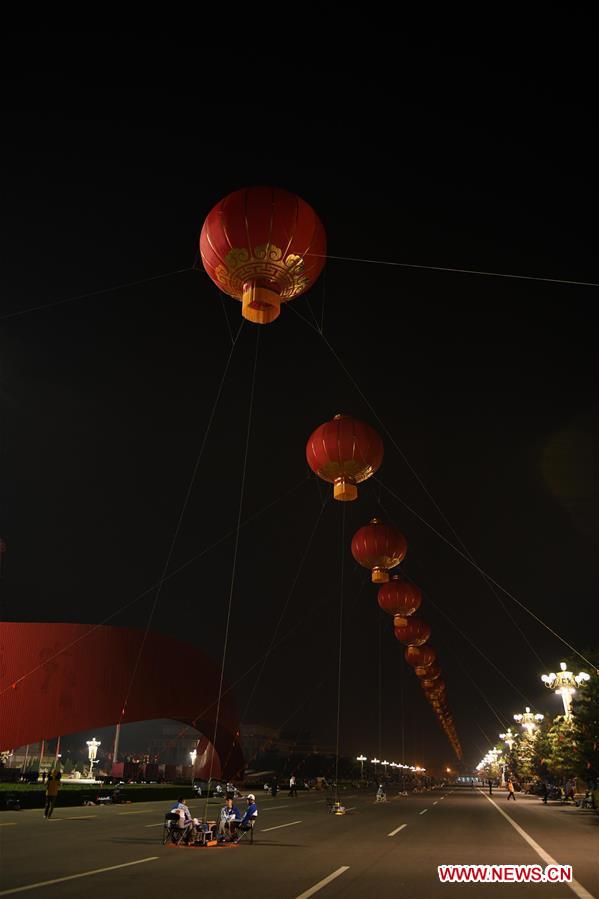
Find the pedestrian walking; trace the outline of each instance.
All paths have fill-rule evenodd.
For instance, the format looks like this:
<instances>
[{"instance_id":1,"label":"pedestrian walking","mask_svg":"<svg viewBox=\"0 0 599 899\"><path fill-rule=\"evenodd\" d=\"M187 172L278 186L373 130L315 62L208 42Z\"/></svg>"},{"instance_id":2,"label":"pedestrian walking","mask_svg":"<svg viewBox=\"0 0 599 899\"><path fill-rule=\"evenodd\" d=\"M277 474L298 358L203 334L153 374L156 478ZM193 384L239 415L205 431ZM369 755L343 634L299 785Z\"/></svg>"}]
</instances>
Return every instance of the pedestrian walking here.
<instances>
[{"instance_id":1,"label":"pedestrian walking","mask_svg":"<svg viewBox=\"0 0 599 899\"><path fill-rule=\"evenodd\" d=\"M488 781L489 791L489 795L492 796L492 785L493 783L491 778L490 777Z\"/></svg>"},{"instance_id":2,"label":"pedestrian walking","mask_svg":"<svg viewBox=\"0 0 599 899\"><path fill-rule=\"evenodd\" d=\"M60 788L61 772L57 770L53 770L48 777L46 789L46 801L44 813L44 818L49 819L52 815L52 814Z\"/></svg>"},{"instance_id":3,"label":"pedestrian walking","mask_svg":"<svg viewBox=\"0 0 599 899\"><path fill-rule=\"evenodd\" d=\"M289 780L289 796L297 798L296 777L292 773Z\"/></svg>"},{"instance_id":4,"label":"pedestrian walking","mask_svg":"<svg viewBox=\"0 0 599 899\"><path fill-rule=\"evenodd\" d=\"M541 790L542 790L541 794L543 803L547 804L548 793L548 789L547 785L545 781L542 781L541 786Z\"/></svg>"},{"instance_id":5,"label":"pedestrian walking","mask_svg":"<svg viewBox=\"0 0 599 899\"><path fill-rule=\"evenodd\" d=\"M508 802L510 798L514 800L515 802L515 793L513 781L512 781L510 777L507 782L508 796L507 795Z\"/></svg>"},{"instance_id":6,"label":"pedestrian walking","mask_svg":"<svg viewBox=\"0 0 599 899\"><path fill-rule=\"evenodd\" d=\"M276 776L274 776L272 781L271 788L271 794L273 798L275 798L278 792L278 780Z\"/></svg>"}]
</instances>

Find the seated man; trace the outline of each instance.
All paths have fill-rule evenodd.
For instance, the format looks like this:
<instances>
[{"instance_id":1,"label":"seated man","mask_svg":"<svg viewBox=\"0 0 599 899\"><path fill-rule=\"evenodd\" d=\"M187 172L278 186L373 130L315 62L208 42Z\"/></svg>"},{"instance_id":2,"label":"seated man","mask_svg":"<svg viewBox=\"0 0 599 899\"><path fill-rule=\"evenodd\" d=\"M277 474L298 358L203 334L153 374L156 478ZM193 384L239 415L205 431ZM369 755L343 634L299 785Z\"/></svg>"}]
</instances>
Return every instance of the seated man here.
<instances>
[{"instance_id":1,"label":"seated man","mask_svg":"<svg viewBox=\"0 0 599 899\"><path fill-rule=\"evenodd\" d=\"M236 822L240 824L241 816L239 809L233 803L233 798L227 798L225 805L221 809L218 830L219 839L224 839L226 834L232 837L232 831Z\"/></svg>"},{"instance_id":2,"label":"seated man","mask_svg":"<svg viewBox=\"0 0 599 899\"><path fill-rule=\"evenodd\" d=\"M254 794L250 793L246 798L248 803L248 807L239 825L239 829L242 831L246 831L252 828L252 822L258 817L258 811ZM236 843L239 839L239 835L235 840Z\"/></svg>"},{"instance_id":3,"label":"seated man","mask_svg":"<svg viewBox=\"0 0 599 899\"><path fill-rule=\"evenodd\" d=\"M176 814L180 817L178 822L173 822L175 827L183 831L181 838L184 842L189 842L192 836L194 829L194 823L185 799L181 796L175 805L171 810L171 814Z\"/></svg>"}]
</instances>

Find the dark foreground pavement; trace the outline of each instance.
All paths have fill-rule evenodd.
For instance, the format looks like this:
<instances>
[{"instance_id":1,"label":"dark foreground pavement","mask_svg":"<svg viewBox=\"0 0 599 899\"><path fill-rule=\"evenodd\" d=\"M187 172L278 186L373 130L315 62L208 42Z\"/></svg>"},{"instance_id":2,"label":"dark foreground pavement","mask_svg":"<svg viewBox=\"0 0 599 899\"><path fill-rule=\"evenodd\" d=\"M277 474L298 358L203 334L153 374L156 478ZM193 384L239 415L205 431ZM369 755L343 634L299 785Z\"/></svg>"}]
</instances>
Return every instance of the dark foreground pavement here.
<instances>
[{"instance_id":1,"label":"dark foreground pavement","mask_svg":"<svg viewBox=\"0 0 599 899\"><path fill-rule=\"evenodd\" d=\"M373 795L357 793L342 798L351 811L341 818L328 814L322 794L302 794L292 800L284 793L275 800L258 797L259 814L254 843L203 849L161 846L162 818L170 803L151 803L127 806L56 809L52 820L44 821L41 810L6 813L0 815L1 873L0 896L29 892L46 898L84 896L88 899L116 899L138 897L162 899L175 895L202 894L227 899L293 899L315 894L323 899L392 899L399 896L414 899L448 896L493 899L497 896L566 899L599 899L599 816L592 812L544 806L538 800L523 798L508 804L505 793L496 793L493 804L480 791L459 789L396 797L384 804L375 804ZM440 884L436 866L445 864L547 864L548 856L561 864L572 864L576 884ZM192 814L201 815L204 807L201 801L191 803ZM519 826L517 830L500 810Z\"/></svg>"}]
</instances>

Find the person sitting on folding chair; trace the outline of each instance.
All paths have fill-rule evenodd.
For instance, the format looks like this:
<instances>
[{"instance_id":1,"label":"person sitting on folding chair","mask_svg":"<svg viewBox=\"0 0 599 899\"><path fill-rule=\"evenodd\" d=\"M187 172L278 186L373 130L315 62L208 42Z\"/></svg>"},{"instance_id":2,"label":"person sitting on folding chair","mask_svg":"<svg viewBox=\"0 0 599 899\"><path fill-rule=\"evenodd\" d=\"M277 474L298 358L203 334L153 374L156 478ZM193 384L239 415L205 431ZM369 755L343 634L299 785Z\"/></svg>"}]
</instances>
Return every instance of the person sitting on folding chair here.
<instances>
[{"instance_id":1,"label":"person sitting on folding chair","mask_svg":"<svg viewBox=\"0 0 599 899\"><path fill-rule=\"evenodd\" d=\"M258 815L258 811L254 794L250 793L246 798L248 803L248 807L239 825L239 830L240 832L234 840L234 842L239 842L242 833L249 831L252 829L254 822Z\"/></svg>"},{"instance_id":2,"label":"person sitting on folding chair","mask_svg":"<svg viewBox=\"0 0 599 899\"><path fill-rule=\"evenodd\" d=\"M221 808L218 830L218 835L219 839L224 840L226 836L233 837L234 833L235 824L241 822L241 814L239 810L233 803L233 798L227 798L225 805Z\"/></svg>"},{"instance_id":3,"label":"person sitting on folding chair","mask_svg":"<svg viewBox=\"0 0 599 899\"><path fill-rule=\"evenodd\" d=\"M177 800L177 804L171 809L171 814L178 814L179 818L179 822L174 824L181 832L180 841L189 842L193 834L194 828L194 823L185 799L181 797Z\"/></svg>"}]
</instances>

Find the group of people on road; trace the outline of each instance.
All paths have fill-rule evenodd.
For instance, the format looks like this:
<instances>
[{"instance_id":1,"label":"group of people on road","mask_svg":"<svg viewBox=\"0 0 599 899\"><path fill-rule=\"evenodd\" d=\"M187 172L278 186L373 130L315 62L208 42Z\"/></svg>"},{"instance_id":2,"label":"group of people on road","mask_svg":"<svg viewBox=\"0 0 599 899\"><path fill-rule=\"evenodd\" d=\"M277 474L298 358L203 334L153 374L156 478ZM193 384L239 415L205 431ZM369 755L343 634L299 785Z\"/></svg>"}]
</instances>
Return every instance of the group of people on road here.
<instances>
[{"instance_id":1,"label":"group of people on road","mask_svg":"<svg viewBox=\"0 0 599 899\"><path fill-rule=\"evenodd\" d=\"M258 810L255 795L251 793L246 796L247 808L243 816L235 804L232 795L226 796L225 805L220 809L216 838L219 842L238 842L243 832L250 829L258 815ZM180 832L180 841L189 845L196 841L198 836L203 830L207 832L209 827L207 822L202 823L197 818L193 818L184 797L180 797L169 813L178 816L178 820L174 825Z\"/></svg>"}]
</instances>

